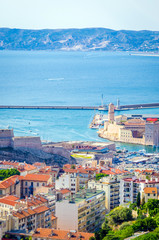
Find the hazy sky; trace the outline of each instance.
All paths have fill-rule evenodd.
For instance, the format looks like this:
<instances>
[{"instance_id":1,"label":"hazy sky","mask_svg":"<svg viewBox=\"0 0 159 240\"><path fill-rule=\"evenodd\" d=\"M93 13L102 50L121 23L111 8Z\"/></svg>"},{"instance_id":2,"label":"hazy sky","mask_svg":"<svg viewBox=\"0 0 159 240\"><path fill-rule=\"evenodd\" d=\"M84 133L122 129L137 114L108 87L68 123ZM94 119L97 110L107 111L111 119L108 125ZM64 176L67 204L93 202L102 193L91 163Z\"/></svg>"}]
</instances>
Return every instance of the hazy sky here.
<instances>
[{"instance_id":1,"label":"hazy sky","mask_svg":"<svg viewBox=\"0 0 159 240\"><path fill-rule=\"evenodd\" d=\"M0 27L20 28L39 29L48 28L52 29L57 28L74 28L97 27L102 27L116 29L116 30L120 29L143 30L141 29L152 30L159 30L159 0L0 0Z\"/></svg>"}]
</instances>

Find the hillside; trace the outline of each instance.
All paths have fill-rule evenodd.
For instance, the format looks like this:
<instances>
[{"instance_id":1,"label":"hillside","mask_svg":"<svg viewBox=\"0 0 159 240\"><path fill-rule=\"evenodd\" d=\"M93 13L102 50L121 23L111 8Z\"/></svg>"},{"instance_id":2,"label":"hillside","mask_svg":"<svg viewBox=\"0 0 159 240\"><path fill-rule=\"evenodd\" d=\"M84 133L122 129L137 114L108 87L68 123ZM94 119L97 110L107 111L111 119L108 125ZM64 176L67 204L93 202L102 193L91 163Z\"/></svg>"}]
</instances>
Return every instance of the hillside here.
<instances>
[{"instance_id":1,"label":"hillside","mask_svg":"<svg viewBox=\"0 0 159 240\"><path fill-rule=\"evenodd\" d=\"M0 28L0 50L52 50L75 51L81 50L84 51L94 50L113 51L129 51L154 52L158 52L159 46L159 31L132 31L124 30L116 31L111 29L99 28L75 29L67 29L51 30L47 29L41 30L30 30L18 29Z\"/></svg>"},{"instance_id":2,"label":"hillside","mask_svg":"<svg viewBox=\"0 0 159 240\"><path fill-rule=\"evenodd\" d=\"M4 161L5 160L10 161L15 160L13 161L24 162L24 159L26 163L31 164L32 164L36 162L44 162L48 165L56 165L60 167L63 167L63 165L68 163L73 164L76 162L74 158L70 157L69 159L57 154L53 154L44 152L42 150L38 150L26 149L28 150L23 149L19 150L15 150L11 148L3 148L5 149L0 149L0 161Z\"/></svg>"}]
</instances>

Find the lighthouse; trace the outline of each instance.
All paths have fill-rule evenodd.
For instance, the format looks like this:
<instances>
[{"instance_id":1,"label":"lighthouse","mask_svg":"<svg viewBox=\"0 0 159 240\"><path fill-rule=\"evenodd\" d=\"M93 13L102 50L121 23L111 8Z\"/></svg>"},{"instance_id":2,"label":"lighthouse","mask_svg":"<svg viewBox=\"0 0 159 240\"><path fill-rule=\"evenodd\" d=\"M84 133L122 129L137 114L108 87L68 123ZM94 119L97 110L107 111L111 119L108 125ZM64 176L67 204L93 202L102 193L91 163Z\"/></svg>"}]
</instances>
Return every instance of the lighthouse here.
<instances>
[{"instance_id":1,"label":"lighthouse","mask_svg":"<svg viewBox=\"0 0 159 240\"><path fill-rule=\"evenodd\" d=\"M110 103L109 106L108 117L108 121L114 122L114 104Z\"/></svg>"}]
</instances>

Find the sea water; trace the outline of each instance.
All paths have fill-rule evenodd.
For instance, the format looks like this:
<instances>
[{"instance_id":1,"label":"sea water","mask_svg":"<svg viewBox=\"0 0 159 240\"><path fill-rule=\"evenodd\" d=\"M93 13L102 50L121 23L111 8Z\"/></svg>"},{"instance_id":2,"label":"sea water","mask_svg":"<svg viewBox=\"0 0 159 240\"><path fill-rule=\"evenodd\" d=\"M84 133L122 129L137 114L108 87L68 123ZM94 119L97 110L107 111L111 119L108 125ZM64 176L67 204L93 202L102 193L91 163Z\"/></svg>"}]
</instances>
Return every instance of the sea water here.
<instances>
[{"instance_id":1,"label":"sea water","mask_svg":"<svg viewBox=\"0 0 159 240\"><path fill-rule=\"evenodd\" d=\"M131 55L127 52L123 53L119 52L63 52L41 51L0 51L0 105L45 105L98 106L101 104L101 96L103 93L105 105L112 101L115 105L118 97L122 105L127 104L144 103L159 102L159 58L155 56L149 56ZM16 136L30 135L33 136L41 136L42 140L55 141L82 140L85 141L108 141L98 137L97 133L95 129L89 129L89 125L95 113L93 110L56 110L0 109L0 128L13 127ZM142 109L115 113L120 114L126 113L131 114L159 114L159 109ZM118 146L127 148L131 150L143 149L143 146L128 144L117 144ZM146 148L151 151L153 148Z\"/></svg>"}]
</instances>

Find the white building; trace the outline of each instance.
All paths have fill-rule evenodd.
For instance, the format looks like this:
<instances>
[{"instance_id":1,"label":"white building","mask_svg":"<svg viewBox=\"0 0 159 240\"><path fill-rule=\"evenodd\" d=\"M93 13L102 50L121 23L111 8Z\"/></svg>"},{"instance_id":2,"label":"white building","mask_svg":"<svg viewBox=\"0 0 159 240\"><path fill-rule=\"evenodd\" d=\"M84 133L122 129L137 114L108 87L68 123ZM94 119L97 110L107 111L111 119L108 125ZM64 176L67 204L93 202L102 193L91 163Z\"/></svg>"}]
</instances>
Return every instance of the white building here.
<instances>
[{"instance_id":1,"label":"white building","mask_svg":"<svg viewBox=\"0 0 159 240\"><path fill-rule=\"evenodd\" d=\"M56 190L63 189L69 189L72 193L76 193L79 189L79 178L76 173L72 173L68 174L65 173L58 178L60 179L56 179L55 184L55 188Z\"/></svg>"},{"instance_id":2,"label":"white building","mask_svg":"<svg viewBox=\"0 0 159 240\"><path fill-rule=\"evenodd\" d=\"M105 192L103 191L98 191L94 189L88 189L87 191L85 190L82 191L77 193L74 198L70 199L69 198L61 201L57 201L56 204L57 229L68 230L73 230L85 232L93 232L100 227L103 222L104 222L105 216Z\"/></svg>"},{"instance_id":3,"label":"white building","mask_svg":"<svg viewBox=\"0 0 159 240\"><path fill-rule=\"evenodd\" d=\"M120 180L115 177L104 177L98 181L92 180L88 182L88 188L92 188L90 189L96 188L98 190L105 191L105 203L106 211L109 212L114 208L118 206L119 206L119 192Z\"/></svg>"},{"instance_id":4,"label":"white building","mask_svg":"<svg viewBox=\"0 0 159 240\"><path fill-rule=\"evenodd\" d=\"M143 200L144 194L144 188L149 187L157 187L155 188L159 189L159 180L158 178L147 180L148 179L144 180L136 179L135 177L133 178L129 178L121 179L120 184L120 204L122 205L130 203L133 203L137 201L137 195L139 191L140 193L141 201Z\"/></svg>"}]
</instances>

